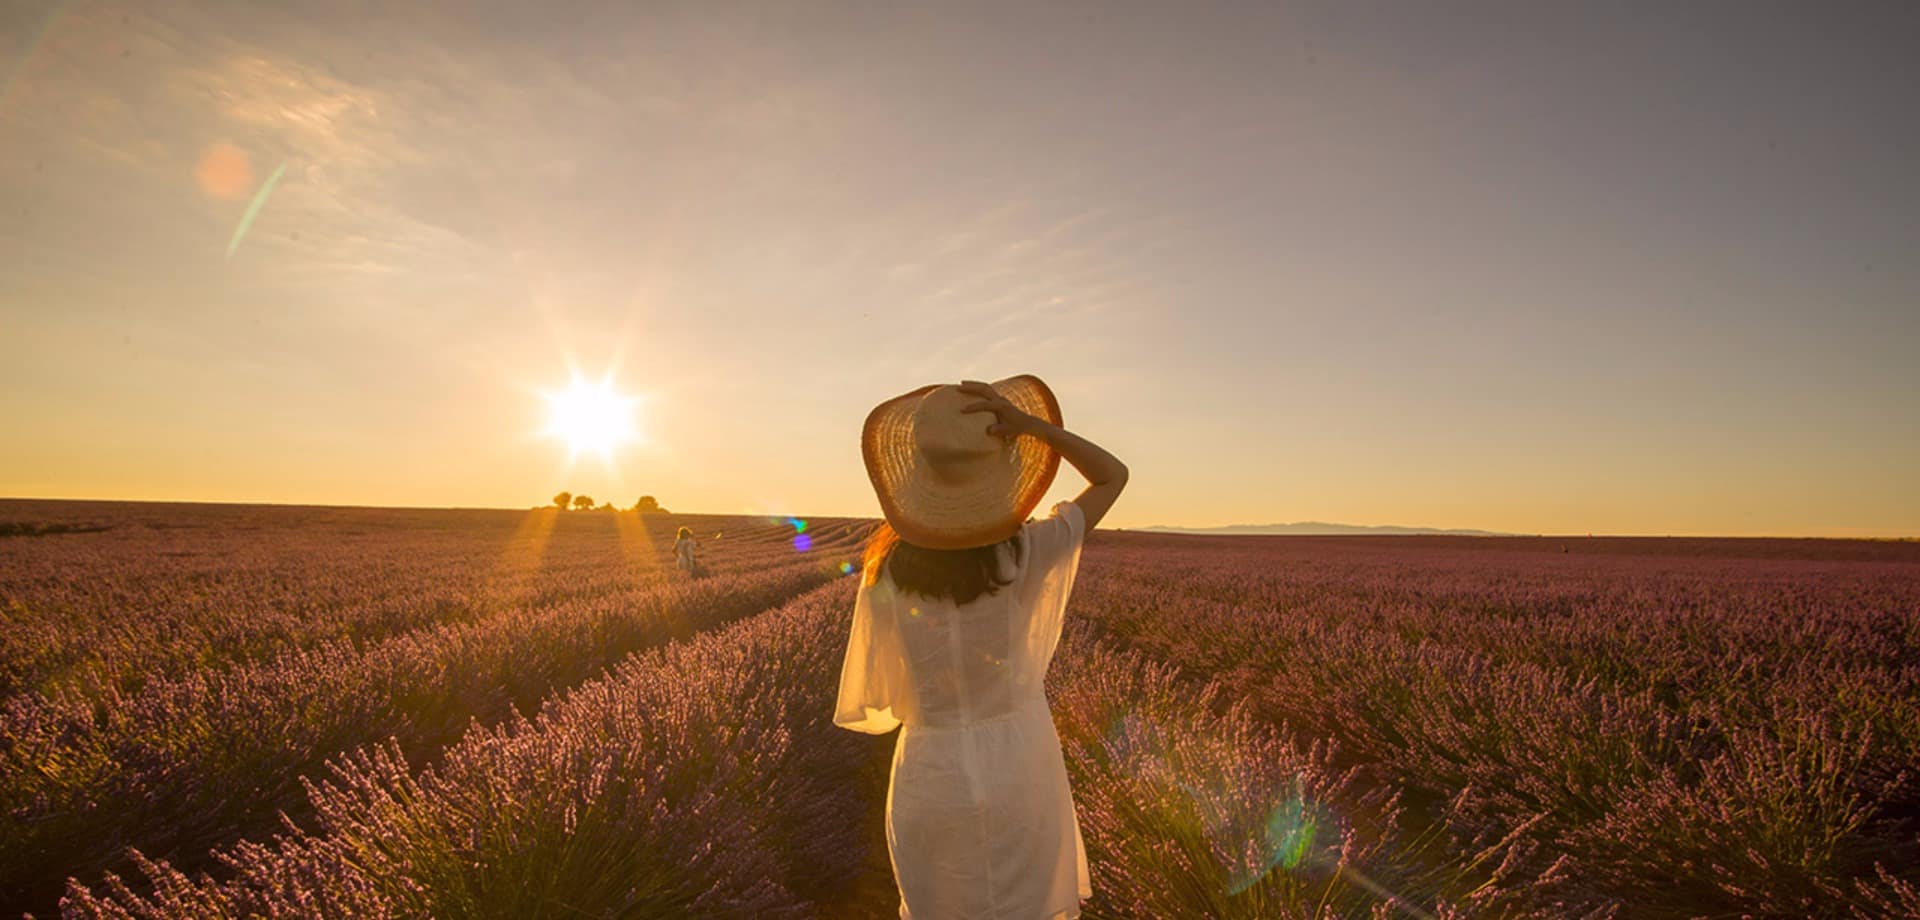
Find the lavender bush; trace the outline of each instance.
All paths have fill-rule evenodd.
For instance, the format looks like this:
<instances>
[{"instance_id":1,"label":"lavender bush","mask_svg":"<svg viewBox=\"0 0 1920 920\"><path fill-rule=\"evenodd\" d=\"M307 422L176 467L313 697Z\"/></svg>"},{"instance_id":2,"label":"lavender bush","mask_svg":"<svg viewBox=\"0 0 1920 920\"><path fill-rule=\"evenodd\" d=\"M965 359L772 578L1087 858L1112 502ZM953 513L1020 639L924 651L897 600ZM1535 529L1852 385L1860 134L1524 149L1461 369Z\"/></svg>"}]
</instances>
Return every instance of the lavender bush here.
<instances>
[{"instance_id":1,"label":"lavender bush","mask_svg":"<svg viewBox=\"0 0 1920 920\"><path fill-rule=\"evenodd\" d=\"M1584 906L1623 905L1632 916L1835 915L1888 902L1914 881L1915 755L1920 736L1919 568L1909 559L1795 559L1777 544L1718 546L1717 553L1676 557L1641 552L1575 556L1528 543L1317 541L1176 542L1120 538L1092 559L1073 611L1108 637L1167 660L1191 676L1220 679L1268 722L1339 741L1344 760L1404 793L1414 819L1484 837L1519 834L1535 846L1533 875L1564 874ZM1248 553L1265 543L1267 563L1255 568Z\"/></svg>"},{"instance_id":2,"label":"lavender bush","mask_svg":"<svg viewBox=\"0 0 1920 920\"><path fill-rule=\"evenodd\" d=\"M861 863L859 823L877 817L871 792L845 780L858 772L869 741L831 726L832 696L853 585L847 579L742 624L642 655L547 706L538 716L472 732L436 765L415 775L391 744L364 749L333 763L329 780L309 785L317 828L312 834L292 829L269 844L245 844L221 853L232 879L190 878L164 863L142 861L155 890L142 898L111 877L99 894L75 884L65 906L70 916L135 917L342 916L805 916Z\"/></svg>"},{"instance_id":3,"label":"lavender bush","mask_svg":"<svg viewBox=\"0 0 1920 920\"><path fill-rule=\"evenodd\" d=\"M691 581L668 577L659 559L637 553L598 576L545 586L535 607L504 605L490 614L416 628L367 645L337 638L261 661L143 681L135 691L110 683L13 695L0 704L0 902L28 909L51 904L64 878L123 865L130 845L197 865L211 846L272 827L276 809L302 815L306 801L299 783L329 756L386 738L416 765L459 736L473 719L493 723L599 671L629 652L761 610L836 576L853 531L825 539L817 554L796 555L781 534L753 521L735 520L737 538L714 545L713 566L749 570L734 577ZM638 541L612 538L610 523L600 548L626 556Z\"/></svg>"},{"instance_id":4,"label":"lavender bush","mask_svg":"<svg viewBox=\"0 0 1920 920\"><path fill-rule=\"evenodd\" d=\"M736 625L639 657L548 705L537 718L473 731L435 766L415 773L389 744L363 749L334 763L328 781L310 785L315 827L221 852L229 877L190 876L162 862L139 860L152 893L141 895L113 877L96 889L75 884L65 905L71 916L149 917L218 916L887 916L897 903L890 884L863 884L886 865L874 857L887 777L869 767L894 742L836 730L828 722L852 598L848 580ZM1391 791L1366 785L1323 744L1300 745L1241 705L1220 707L1222 686L1189 681L1138 653L1118 652L1078 627L1065 640L1049 685L1096 876L1089 917L1270 917L1527 914L1526 905L1552 905L1562 872L1520 873L1532 850L1518 835L1478 841L1414 835L1401 828L1401 807Z\"/></svg>"},{"instance_id":5,"label":"lavender bush","mask_svg":"<svg viewBox=\"0 0 1920 920\"><path fill-rule=\"evenodd\" d=\"M1090 546L1049 688L1095 875L1087 917L1489 917L1920 916L1920 815L1913 772L1920 744L1920 558L1914 546L1862 542L1448 539L1210 539L1099 534ZM744 547L725 589L636 580L614 587L508 579L521 601L441 619L370 618L350 668L362 670L384 647L447 635L513 635L482 655L457 642L412 647L424 701L382 685L353 685L413 717L329 737L328 764L264 769L285 784L268 807L287 810L277 834L229 815L206 823L203 846L143 847L110 876L79 862L48 866L50 876L76 875L64 905L69 916L892 916L896 904L880 829L890 745L828 724L852 585L844 578L768 612L749 615L830 576L824 558L796 553L794 522L736 521ZM74 659L106 678L46 682L9 700L58 698L58 687L117 688L126 700L197 678L209 687L338 646L338 636L292 624L254 634L255 651L213 659L204 675L182 665L203 640L161 640L160 673L140 680L97 646ZM286 725L246 709L258 742L208 722L195 744L214 750L273 750ZM579 624L631 622L611 614L675 594L673 629L592 632ZM863 525L814 523L808 537L848 557ZM171 786L149 782L139 808L176 809ZM585 556L619 547L610 517L604 533L576 544ZM690 636L631 658L595 677L622 649ZM479 583L448 556L446 583ZM101 821L104 838L141 843L115 822ZM67 766L53 756L23 760L57 773ZM94 534L71 531L32 539L81 541ZM255 774L237 766L219 776L234 784Z\"/></svg>"}]
</instances>

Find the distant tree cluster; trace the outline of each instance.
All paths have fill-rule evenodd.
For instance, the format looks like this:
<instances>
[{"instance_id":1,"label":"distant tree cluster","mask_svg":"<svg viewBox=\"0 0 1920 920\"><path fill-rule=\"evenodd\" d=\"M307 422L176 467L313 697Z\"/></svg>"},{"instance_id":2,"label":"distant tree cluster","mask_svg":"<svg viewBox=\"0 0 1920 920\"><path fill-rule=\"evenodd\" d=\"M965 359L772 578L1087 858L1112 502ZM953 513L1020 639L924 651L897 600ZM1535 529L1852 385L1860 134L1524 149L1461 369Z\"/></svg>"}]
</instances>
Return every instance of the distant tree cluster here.
<instances>
[{"instance_id":1,"label":"distant tree cluster","mask_svg":"<svg viewBox=\"0 0 1920 920\"><path fill-rule=\"evenodd\" d=\"M613 511L620 510L610 502L596 504L593 498L584 494L578 495L565 491L561 491L553 496L551 503L554 508L565 511L570 507L574 510L584 511L591 510ZM631 510L644 514L671 514L669 510L659 505L657 499L651 495L643 495L639 499Z\"/></svg>"}]
</instances>

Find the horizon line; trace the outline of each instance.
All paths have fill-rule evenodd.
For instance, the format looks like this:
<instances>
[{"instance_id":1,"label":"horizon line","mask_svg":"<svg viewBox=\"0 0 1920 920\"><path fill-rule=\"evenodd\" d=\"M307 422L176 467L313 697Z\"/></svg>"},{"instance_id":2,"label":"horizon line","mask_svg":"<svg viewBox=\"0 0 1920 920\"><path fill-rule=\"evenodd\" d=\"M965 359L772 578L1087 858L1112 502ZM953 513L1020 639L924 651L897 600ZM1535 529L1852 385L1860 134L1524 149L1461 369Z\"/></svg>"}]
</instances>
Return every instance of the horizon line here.
<instances>
[{"instance_id":1,"label":"horizon line","mask_svg":"<svg viewBox=\"0 0 1920 920\"><path fill-rule=\"evenodd\" d=\"M1757 534L1737 535L1706 533L1540 532L1526 533L1461 527L1449 528L1394 524L1351 524L1323 521L1301 521L1280 523L1195 526L1160 524L1097 528L1115 531L1152 532L1175 536L1209 536L1274 537L1297 536L1329 537L1350 536L1445 536L1479 538L1559 538L1563 539L1614 538L1658 539L1850 540L1880 542L1920 542L1920 535L1844 536L1799 534ZM0 502L48 502L165 505L213 505L248 507L327 508L366 510L453 511L578 511L558 508L550 502L539 505L404 505L192 499L86 498L0 495ZM1423 533L1380 534L1354 533L1348 534L1222 533L1217 531L1239 528L1317 525L1373 530L1392 529L1429 532ZM738 511L667 511L671 514L719 516L815 517L878 520L880 515L798 515L788 512ZM616 506L610 509L596 507L587 511L631 512L635 509Z\"/></svg>"}]
</instances>

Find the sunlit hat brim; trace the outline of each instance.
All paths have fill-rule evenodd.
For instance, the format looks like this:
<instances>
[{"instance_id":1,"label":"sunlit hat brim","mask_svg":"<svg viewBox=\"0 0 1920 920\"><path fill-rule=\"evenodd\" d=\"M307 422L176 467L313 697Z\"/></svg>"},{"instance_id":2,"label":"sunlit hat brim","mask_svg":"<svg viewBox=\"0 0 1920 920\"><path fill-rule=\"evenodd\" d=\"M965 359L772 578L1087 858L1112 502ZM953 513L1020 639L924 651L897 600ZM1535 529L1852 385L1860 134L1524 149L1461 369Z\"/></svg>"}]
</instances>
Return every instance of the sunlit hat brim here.
<instances>
[{"instance_id":1,"label":"sunlit hat brim","mask_svg":"<svg viewBox=\"0 0 1920 920\"><path fill-rule=\"evenodd\" d=\"M1012 474L990 471L960 483L945 483L928 474L915 447L914 415L922 398L941 384L922 387L879 404L867 417L862 432L862 456L885 518L905 542L930 549L962 549L993 544L1013 536L1042 499L1057 473L1060 457L1057 451L1038 437L1020 437L1013 443ZM1052 391L1038 377L1022 375L995 382L991 386L1022 411L1057 426L1062 423L1059 405Z\"/></svg>"}]
</instances>

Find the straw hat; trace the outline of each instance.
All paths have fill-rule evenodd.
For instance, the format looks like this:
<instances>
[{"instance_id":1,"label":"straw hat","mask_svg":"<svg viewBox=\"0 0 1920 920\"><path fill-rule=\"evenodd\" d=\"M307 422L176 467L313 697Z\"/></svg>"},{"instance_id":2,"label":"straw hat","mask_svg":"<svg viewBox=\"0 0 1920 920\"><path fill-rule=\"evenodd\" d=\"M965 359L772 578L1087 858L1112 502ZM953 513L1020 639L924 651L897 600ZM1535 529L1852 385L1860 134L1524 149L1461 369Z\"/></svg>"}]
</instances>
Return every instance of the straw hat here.
<instances>
[{"instance_id":1,"label":"straw hat","mask_svg":"<svg viewBox=\"0 0 1920 920\"><path fill-rule=\"evenodd\" d=\"M962 413L962 408L977 401L952 385L927 385L880 404L867 416L862 433L862 456L887 521L907 543L931 549L960 549L989 545L1013 536L1042 498L1057 473L1060 456L1048 443L1033 437L1006 438L986 433L995 420L993 412ZM1022 411L1055 425L1062 424L1058 401L1038 377L1022 375L991 383L992 388Z\"/></svg>"}]
</instances>

